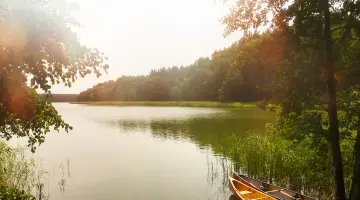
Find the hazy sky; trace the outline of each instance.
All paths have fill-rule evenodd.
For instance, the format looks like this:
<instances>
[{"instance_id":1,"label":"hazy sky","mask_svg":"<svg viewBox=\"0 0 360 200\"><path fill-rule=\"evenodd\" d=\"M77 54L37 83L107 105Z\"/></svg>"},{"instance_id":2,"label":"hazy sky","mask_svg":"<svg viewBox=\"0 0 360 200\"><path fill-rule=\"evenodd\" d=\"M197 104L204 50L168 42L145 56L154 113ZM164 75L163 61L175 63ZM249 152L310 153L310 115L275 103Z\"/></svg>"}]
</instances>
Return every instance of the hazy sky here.
<instances>
[{"instance_id":1,"label":"hazy sky","mask_svg":"<svg viewBox=\"0 0 360 200\"><path fill-rule=\"evenodd\" d=\"M151 68L156 68L173 66L188 65L192 63L198 58L202 56L211 56L214 50L220 49L231 44L235 40L239 39L240 33L227 38L223 38L224 27L220 22L220 18L224 16L227 12L231 3L222 4L222 0L71 0L77 3L80 8L74 15L84 26L79 32L79 36L82 43L90 47L95 47L104 52L109 59L108 62L110 66L109 73L96 80L94 76L83 79L79 79L70 89L61 85L53 86L52 93L77 93L91 87L97 83L107 80L114 80L122 75L137 75L149 73Z\"/></svg>"}]
</instances>

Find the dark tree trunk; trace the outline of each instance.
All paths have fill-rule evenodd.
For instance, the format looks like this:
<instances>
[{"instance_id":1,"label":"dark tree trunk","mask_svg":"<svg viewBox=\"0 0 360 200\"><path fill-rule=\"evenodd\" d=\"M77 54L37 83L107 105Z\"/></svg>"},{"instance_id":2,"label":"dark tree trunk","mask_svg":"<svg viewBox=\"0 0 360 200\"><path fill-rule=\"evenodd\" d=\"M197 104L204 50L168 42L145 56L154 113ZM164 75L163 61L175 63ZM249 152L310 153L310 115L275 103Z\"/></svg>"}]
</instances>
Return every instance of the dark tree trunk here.
<instances>
[{"instance_id":1,"label":"dark tree trunk","mask_svg":"<svg viewBox=\"0 0 360 200\"><path fill-rule=\"evenodd\" d=\"M324 4L323 6L324 14L324 32L326 52L326 57L325 61L327 73L328 100L328 116L329 120L328 143L332 160L332 170L334 177L335 200L346 200L343 173L343 169L342 158L340 148L339 132L337 111L336 88L336 80L334 75L335 69L333 57L333 49L331 31L331 27L329 5L329 0L323 0Z\"/></svg>"},{"instance_id":2,"label":"dark tree trunk","mask_svg":"<svg viewBox=\"0 0 360 200\"><path fill-rule=\"evenodd\" d=\"M349 200L359 200L360 198L360 122L358 122L357 137L356 136L355 151L355 160L354 171L352 181L352 185Z\"/></svg>"}]
</instances>

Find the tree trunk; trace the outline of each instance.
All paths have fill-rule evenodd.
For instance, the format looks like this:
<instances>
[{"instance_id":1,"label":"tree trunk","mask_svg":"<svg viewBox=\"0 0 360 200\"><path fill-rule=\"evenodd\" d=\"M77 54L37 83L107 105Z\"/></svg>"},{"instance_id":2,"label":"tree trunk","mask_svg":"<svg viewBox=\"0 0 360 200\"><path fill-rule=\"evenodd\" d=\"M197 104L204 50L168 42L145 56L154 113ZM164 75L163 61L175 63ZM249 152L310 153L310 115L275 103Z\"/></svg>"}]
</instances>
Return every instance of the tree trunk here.
<instances>
[{"instance_id":1,"label":"tree trunk","mask_svg":"<svg viewBox=\"0 0 360 200\"><path fill-rule=\"evenodd\" d=\"M336 80L334 75L335 67L333 57L333 49L331 31L331 27L329 5L329 0L324 0L324 9L323 7L324 15L324 32L326 52L326 57L325 61L327 74L328 100L328 116L329 120L328 143L332 159L332 170L334 177L335 200L346 200L343 173L343 169L342 158L340 148L339 130L338 123L337 109L336 88Z\"/></svg>"},{"instance_id":2,"label":"tree trunk","mask_svg":"<svg viewBox=\"0 0 360 200\"><path fill-rule=\"evenodd\" d=\"M354 171L352 181L352 185L349 200L359 200L360 198L360 122L359 120L358 125L357 134L355 146L355 160Z\"/></svg>"}]
</instances>

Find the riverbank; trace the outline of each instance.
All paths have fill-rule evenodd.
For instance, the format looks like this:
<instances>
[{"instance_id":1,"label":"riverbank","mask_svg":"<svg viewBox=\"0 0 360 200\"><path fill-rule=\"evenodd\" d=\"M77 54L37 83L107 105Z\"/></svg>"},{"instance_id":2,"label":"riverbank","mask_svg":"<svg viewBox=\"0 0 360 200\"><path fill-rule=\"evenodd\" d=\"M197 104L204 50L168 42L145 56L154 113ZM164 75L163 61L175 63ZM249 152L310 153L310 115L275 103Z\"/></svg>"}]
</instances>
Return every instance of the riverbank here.
<instances>
[{"instance_id":1,"label":"riverbank","mask_svg":"<svg viewBox=\"0 0 360 200\"><path fill-rule=\"evenodd\" d=\"M201 107L226 108L253 108L257 107L257 102L250 102L246 103L234 102L225 103L212 101L125 101L117 101L115 102L71 102L71 104L82 104L86 105L107 106L150 106L171 107Z\"/></svg>"}]
</instances>

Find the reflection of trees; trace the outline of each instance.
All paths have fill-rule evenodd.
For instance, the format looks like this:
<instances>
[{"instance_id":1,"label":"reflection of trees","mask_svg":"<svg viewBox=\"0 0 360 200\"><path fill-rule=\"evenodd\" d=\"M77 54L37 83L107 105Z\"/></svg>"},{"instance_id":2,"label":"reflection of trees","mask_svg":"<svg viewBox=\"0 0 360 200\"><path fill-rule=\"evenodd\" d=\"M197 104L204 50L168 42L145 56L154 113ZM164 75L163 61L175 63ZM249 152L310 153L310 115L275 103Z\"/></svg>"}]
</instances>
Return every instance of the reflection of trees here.
<instances>
[{"instance_id":1,"label":"reflection of trees","mask_svg":"<svg viewBox=\"0 0 360 200\"><path fill-rule=\"evenodd\" d=\"M274 114L255 109L243 109L241 110L235 110L227 114L220 114L208 117L197 117L186 119L176 119L162 120L158 119L152 120L121 120L109 123L113 126L115 126L121 130L127 132L133 131L150 132L154 137L166 139L181 140L189 140L193 143L197 144L201 149L207 148L211 148L215 154L228 156L232 147L235 142L234 138L246 136L249 130L261 132L265 129L265 124L271 121Z\"/></svg>"},{"instance_id":2,"label":"reflection of trees","mask_svg":"<svg viewBox=\"0 0 360 200\"><path fill-rule=\"evenodd\" d=\"M210 195L210 199L221 199L228 198L231 194L228 188L228 176L232 174L233 168L238 169L237 162L232 162L229 158L233 156L232 148L239 138L243 138L249 134L249 130L261 133L265 128L265 124L272 121L276 114L255 109L244 109L238 110L234 109L225 114L217 114L212 116L200 117L196 117L185 119L169 119L137 120L122 120L110 122L110 126L115 126L122 131L127 132L146 132L157 138L183 141L188 140L196 145L201 149L211 149L214 156L207 156L208 174L207 178L209 187L216 188L216 192Z\"/></svg>"}]
</instances>

